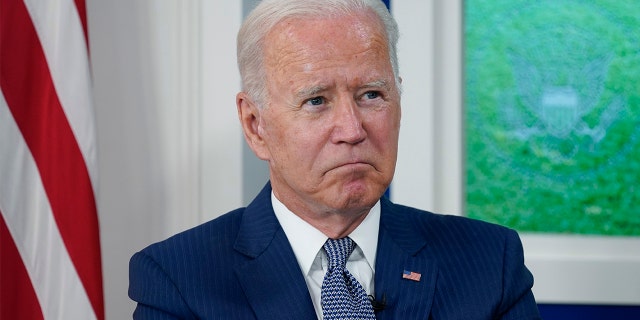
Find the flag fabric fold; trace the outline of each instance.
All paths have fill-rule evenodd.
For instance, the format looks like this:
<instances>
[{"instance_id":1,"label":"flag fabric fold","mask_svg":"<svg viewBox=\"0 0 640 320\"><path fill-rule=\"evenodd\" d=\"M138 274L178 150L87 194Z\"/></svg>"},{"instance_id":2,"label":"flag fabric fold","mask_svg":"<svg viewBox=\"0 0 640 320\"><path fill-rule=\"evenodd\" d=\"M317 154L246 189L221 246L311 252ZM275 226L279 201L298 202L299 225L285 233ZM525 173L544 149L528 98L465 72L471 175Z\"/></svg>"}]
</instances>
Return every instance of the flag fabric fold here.
<instances>
[{"instance_id":1,"label":"flag fabric fold","mask_svg":"<svg viewBox=\"0 0 640 320\"><path fill-rule=\"evenodd\" d=\"M39 1L35 0L0 0L0 292L0 319L104 319L104 309L98 220L95 196L96 172L95 122L92 103L86 13L84 0Z\"/></svg>"}]
</instances>

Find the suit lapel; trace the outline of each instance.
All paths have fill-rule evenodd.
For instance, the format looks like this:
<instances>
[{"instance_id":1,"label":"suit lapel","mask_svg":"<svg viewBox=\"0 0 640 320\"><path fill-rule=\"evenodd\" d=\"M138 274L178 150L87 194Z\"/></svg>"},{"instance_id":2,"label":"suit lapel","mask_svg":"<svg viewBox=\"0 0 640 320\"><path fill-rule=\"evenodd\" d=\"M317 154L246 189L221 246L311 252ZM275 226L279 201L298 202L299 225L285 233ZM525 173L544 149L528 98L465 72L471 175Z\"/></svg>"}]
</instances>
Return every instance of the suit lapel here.
<instances>
[{"instance_id":1,"label":"suit lapel","mask_svg":"<svg viewBox=\"0 0 640 320\"><path fill-rule=\"evenodd\" d=\"M427 242L421 233L408 231L408 227L413 225L410 216L399 206L395 205L385 199L381 200L382 207L376 264L375 281L376 300L381 300L385 295L386 303L385 309L377 313L377 319L428 319L432 304L438 275L438 269L435 261L425 253ZM420 281L409 280L402 277L404 270L420 274Z\"/></svg>"},{"instance_id":2,"label":"suit lapel","mask_svg":"<svg viewBox=\"0 0 640 320\"><path fill-rule=\"evenodd\" d=\"M244 291L250 305L259 319L316 319L316 315L303 274L300 269L292 249L284 232L278 222L273 211L270 198L271 190L270 184L267 185L245 211L234 248L250 258L248 262L236 267L236 276Z\"/></svg>"}]
</instances>

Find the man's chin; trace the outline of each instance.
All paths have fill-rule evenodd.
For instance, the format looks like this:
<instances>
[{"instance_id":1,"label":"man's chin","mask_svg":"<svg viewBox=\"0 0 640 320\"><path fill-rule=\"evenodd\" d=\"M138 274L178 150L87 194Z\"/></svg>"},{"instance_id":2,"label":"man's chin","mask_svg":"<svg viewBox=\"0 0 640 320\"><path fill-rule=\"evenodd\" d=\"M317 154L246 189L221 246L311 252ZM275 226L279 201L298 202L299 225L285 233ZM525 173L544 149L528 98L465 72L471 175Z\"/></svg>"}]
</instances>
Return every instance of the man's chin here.
<instances>
[{"instance_id":1,"label":"man's chin","mask_svg":"<svg viewBox=\"0 0 640 320\"><path fill-rule=\"evenodd\" d=\"M343 186L342 191L336 196L337 202L337 207L343 209L364 209L371 208L380 198L383 195L385 188L364 183L352 183L347 185Z\"/></svg>"}]
</instances>

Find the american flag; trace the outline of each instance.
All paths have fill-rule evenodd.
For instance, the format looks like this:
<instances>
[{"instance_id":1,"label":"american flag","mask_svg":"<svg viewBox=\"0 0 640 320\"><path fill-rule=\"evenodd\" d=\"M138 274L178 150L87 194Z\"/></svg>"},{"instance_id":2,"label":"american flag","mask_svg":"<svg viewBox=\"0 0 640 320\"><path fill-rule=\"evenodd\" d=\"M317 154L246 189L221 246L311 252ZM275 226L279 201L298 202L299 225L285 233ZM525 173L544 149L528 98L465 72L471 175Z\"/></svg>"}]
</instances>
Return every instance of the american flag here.
<instances>
[{"instance_id":1,"label":"american flag","mask_svg":"<svg viewBox=\"0 0 640 320\"><path fill-rule=\"evenodd\" d=\"M0 319L104 319L103 293L98 221L95 197L96 175L96 154L94 117L92 102L85 0L0 0Z\"/></svg>"},{"instance_id":2,"label":"american flag","mask_svg":"<svg viewBox=\"0 0 640 320\"><path fill-rule=\"evenodd\" d=\"M422 274L411 271L404 270L402 275L403 279L407 279L415 281L420 281L421 275Z\"/></svg>"}]
</instances>

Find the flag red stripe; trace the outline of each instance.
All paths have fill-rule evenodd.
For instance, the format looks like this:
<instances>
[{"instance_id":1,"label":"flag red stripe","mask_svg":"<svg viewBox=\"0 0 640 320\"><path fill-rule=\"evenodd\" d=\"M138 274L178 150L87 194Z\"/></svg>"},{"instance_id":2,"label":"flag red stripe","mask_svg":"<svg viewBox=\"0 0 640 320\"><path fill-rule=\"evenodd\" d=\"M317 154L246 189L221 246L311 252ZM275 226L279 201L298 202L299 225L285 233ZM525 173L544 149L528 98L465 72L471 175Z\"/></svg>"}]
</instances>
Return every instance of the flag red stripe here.
<instances>
[{"instance_id":1,"label":"flag red stripe","mask_svg":"<svg viewBox=\"0 0 640 320\"><path fill-rule=\"evenodd\" d=\"M0 319L30 319L35 320L44 319L40 305L27 272L11 235L0 211L0 283L3 287L0 291Z\"/></svg>"},{"instance_id":2,"label":"flag red stripe","mask_svg":"<svg viewBox=\"0 0 640 320\"><path fill-rule=\"evenodd\" d=\"M35 160L59 230L71 259L84 286L98 319L104 319L101 266L97 213L91 181L80 150L56 93L43 50L24 3L17 0L3 0L0 12L0 73L0 85L10 110Z\"/></svg>"},{"instance_id":3,"label":"flag red stripe","mask_svg":"<svg viewBox=\"0 0 640 320\"><path fill-rule=\"evenodd\" d=\"M84 34L85 42L87 46L87 52L89 52L88 30L87 19L86 8L85 1L83 0L74 0L75 2L76 9L79 15L83 30Z\"/></svg>"}]
</instances>

